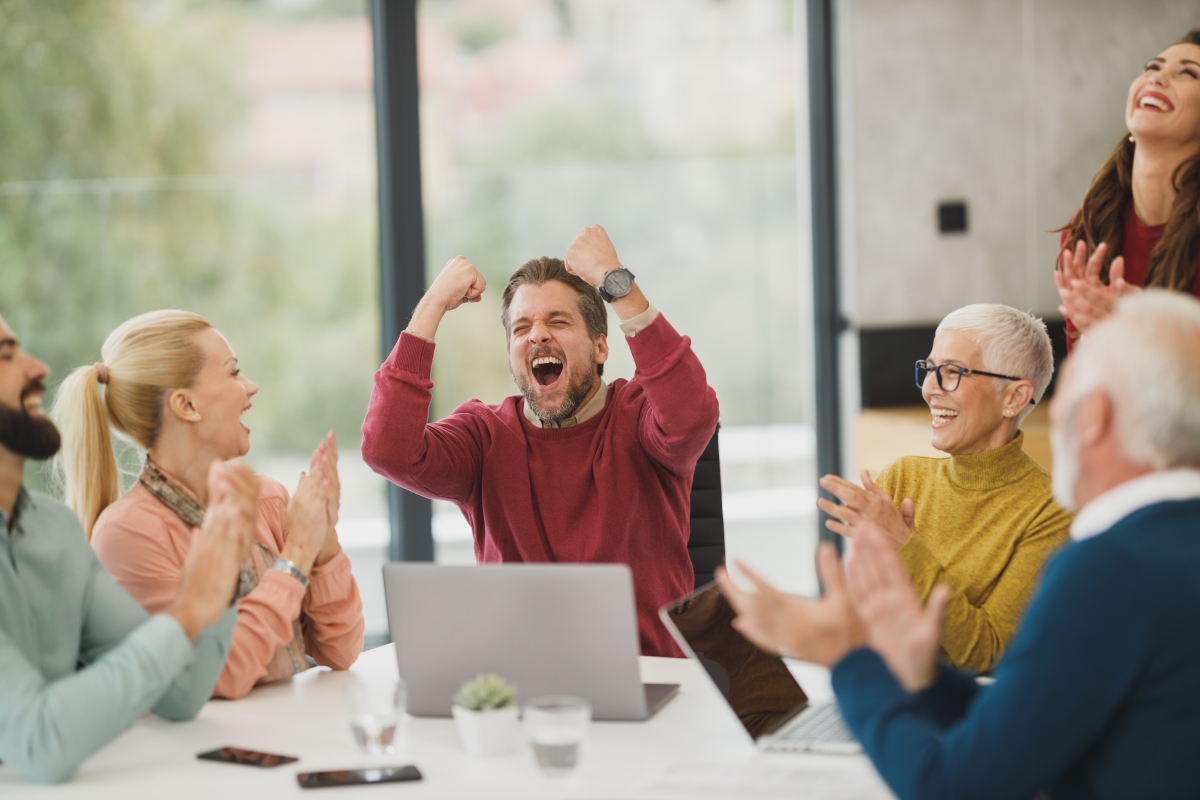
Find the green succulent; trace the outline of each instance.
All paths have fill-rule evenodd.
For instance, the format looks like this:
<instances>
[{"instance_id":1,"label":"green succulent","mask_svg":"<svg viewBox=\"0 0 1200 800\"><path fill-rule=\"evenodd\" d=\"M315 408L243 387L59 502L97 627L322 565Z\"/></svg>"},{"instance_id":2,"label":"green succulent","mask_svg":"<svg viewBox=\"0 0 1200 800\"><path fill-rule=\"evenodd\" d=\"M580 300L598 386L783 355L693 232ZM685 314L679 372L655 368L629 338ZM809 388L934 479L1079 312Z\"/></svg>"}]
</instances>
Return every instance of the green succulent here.
<instances>
[{"instance_id":1,"label":"green succulent","mask_svg":"<svg viewBox=\"0 0 1200 800\"><path fill-rule=\"evenodd\" d=\"M497 675L489 673L479 675L475 678L464 683L454 698L455 704L470 710L479 711L504 708L514 704L517 692L516 688Z\"/></svg>"}]
</instances>

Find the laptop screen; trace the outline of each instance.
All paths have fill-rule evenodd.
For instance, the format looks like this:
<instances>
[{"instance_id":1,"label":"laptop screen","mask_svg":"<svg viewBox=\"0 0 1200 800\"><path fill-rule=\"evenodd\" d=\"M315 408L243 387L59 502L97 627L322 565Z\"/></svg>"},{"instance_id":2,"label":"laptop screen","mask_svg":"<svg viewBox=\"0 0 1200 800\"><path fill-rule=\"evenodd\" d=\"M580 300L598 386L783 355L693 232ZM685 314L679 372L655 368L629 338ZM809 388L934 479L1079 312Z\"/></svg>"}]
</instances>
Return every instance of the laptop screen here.
<instances>
[{"instance_id":1,"label":"laptop screen","mask_svg":"<svg viewBox=\"0 0 1200 800\"><path fill-rule=\"evenodd\" d=\"M698 588L693 594L666 607L661 615L677 637L683 641L708 673L751 736L755 738L772 732L795 716L807 706L807 697L781 658L763 651L740 634L731 624L736 615L715 582Z\"/></svg>"}]
</instances>

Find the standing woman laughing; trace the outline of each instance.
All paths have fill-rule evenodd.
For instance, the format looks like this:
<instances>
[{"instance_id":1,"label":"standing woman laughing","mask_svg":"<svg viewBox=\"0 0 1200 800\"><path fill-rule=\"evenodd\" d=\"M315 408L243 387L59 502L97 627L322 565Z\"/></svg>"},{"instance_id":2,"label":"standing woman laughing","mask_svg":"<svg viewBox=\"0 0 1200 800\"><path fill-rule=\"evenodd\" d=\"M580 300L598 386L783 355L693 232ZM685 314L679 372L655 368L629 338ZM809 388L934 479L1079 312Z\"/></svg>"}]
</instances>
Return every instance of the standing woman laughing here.
<instances>
[{"instance_id":1,"label":"standing woman laughing","mask_svg":"<svg viewBox=\"0 0 1200 800\"><path fill-rule=\"evenodd\" d=\"M248 454L250 430L241 421L259 387L241 373L229 342L201 316L181 311L158 311L136 317L119 326L102 345L102 363L76 369L62 384L53 410L64 439L59 464L64 479L67 504L75 511L106 569L151 615L163 609L177 592L193 535L207 504L206 466L214 460L228 461ZM309 667L307 658L335 669L347 669L362 651L363 621L360 594L335 530L339 500L336 444L331 434L318 445L293 497L276 481L260 476L256 541L242 567L236 625L228 658L213 696L240 699L257 684L287 678ZM147 454L137 482L122 496L112 436L114 429Z\"/></svg>"},{"instance_id":2,"label":"standing woman laughing","mask_svg":"<svg viewBox=\"0 0 1200 800\"><path fill-rule=\"evenodd\" d=\"M1129 88L1125 113L1127 133L1091 182L1079 211L1062 231L1062 249L1055 277L1067 326L1069 346L1096 321L1110 315L1119 296L1146 285L1200 295L1200 121L1200 29L1193 29L1180 41L1150 60Z\"/></svg>"}]
</instances>

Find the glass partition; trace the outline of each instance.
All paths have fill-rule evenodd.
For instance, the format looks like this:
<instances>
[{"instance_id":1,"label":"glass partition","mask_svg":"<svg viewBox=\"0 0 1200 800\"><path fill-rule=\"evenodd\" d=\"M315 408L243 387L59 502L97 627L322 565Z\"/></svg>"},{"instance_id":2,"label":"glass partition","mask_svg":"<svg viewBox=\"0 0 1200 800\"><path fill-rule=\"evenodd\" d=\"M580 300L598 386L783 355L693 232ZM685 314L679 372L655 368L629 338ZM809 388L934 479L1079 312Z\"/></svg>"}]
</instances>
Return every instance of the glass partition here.
<instances>
[{"instance_id":1,"label":"glass partition","mask_svg":"<svg viewBox=\"0 0 1200 800\"><path fill-rule=\"evenodd\" d=\"M149 310L173 306L203 313L229 338L245 372L262 387L253 404L250 465L293 489L313 447L330 428L338 432L343 493L339 531L363 592L369 636L387 633L379 572L388 538L383 482L358 459L359 430L379 356L372 39L366 0L116 3L88 0L69 4L7 3L0 6L0 56L6 77L0 112L0 311L33 352L52 365L52 387L76 366L97 361L102 340L120 321ZM139 463L136 452L123 458L131 482ZM52 490L43 474L31 473L30 482Z\"/></svg>"},{"instance_id":2,"label":"glass partition","mask_svg":"<svg viewBox=\"0 0 1200 800\"><path fill-rule=\"evenodd\" d=\"M514 392L498 313L505 279L526 259L543 255L562 256L580 227L601 222L649 298L692 342L721 401L721 452L728 555L747 559L788 590L816 592L811 560L816 538L810 322L801 311L809 301L807 211L797 207L797 196L808 197L807 173L797 171L797 134L808 135L795 26L790 0L682 0L648 3L631 0L420 0L418 4L423 176L429 280L456 254L466 255L486 274L490 288L481 303L448 314L439 331L435 364L435 418L473 396L492 403ZM452 504L435 503L434 538L439 562L473 562L470 529ZM633 361L619 333L604 377L632 377Z\"/></svg>"}]
</instances>

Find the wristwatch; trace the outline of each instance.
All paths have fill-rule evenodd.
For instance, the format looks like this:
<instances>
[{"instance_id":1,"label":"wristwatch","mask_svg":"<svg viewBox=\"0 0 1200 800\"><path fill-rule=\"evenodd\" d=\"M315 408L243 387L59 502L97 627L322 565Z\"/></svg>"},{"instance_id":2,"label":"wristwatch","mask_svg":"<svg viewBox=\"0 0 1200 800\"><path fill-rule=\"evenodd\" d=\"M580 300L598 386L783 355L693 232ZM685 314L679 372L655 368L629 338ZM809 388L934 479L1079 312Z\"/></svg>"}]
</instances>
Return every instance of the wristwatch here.
<instances>
[{"instance_id":1,"label":"wristwatch","mask_svg":"<svg viewBox=\"0 0 1200 800\"><path fill-rule=\"evenodd\" d=\"M306 589L309 585L309 580L293 561L281 557L274 562L272 568L290 575L300 582Z\"/></svg>"},{"instance_id":2,"label":"wristwatch","mask_svg":"<svg viewBox=\"0 0 1200 800\"><path fill-rule=\"evenodd\" d=\"M603 282L598 288L598 292L605 301L610 303L617 299L626 296L631 290L635 277L632 272L622 267L606 273Z\"/></svg>"}]
</instances>

